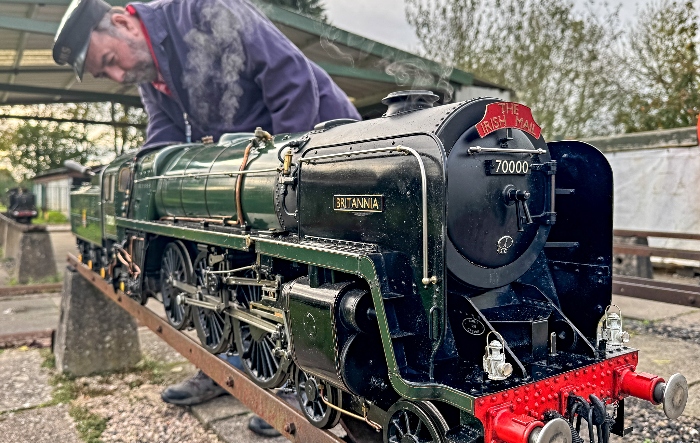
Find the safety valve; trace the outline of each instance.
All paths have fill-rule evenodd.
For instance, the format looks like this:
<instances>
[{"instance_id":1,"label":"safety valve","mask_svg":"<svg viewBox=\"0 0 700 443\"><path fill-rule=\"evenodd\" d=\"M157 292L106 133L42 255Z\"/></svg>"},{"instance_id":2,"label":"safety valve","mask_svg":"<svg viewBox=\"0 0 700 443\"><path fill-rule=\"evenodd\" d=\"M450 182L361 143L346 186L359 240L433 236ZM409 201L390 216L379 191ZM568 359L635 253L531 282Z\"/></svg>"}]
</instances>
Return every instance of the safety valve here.
<instances>
[{"instance_id":1,"label":"safety valve","mask_svg":"<svg viewBox=\"0 0 700 443\"><path fill-rule=\"evenodd\" d=\"M487 335L487 345L485 349L485 354L483 358L483 367L490 380L505 380L513 373L513 366L505 361L504 344L504 340L500 334L494 331L490 331ZM497 338L489 342L489 338L492 333Z\"/></svg>"}]
</instances>

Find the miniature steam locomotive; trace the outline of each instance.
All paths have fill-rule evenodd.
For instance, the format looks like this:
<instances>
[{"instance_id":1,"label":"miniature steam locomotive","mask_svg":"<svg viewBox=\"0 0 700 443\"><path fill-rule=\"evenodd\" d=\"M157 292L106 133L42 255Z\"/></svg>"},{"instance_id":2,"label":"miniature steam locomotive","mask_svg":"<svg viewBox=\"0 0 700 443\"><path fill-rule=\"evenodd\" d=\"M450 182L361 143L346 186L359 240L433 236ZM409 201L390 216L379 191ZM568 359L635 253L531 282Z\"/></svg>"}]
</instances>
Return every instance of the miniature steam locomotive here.
<instances>
[{"instance_id":1,"label":"miniature steam locomotive","mask_svg":"<svg viewBox=\"0 0 700 443\"><path fill-rule=\"evenodd\" d=\"M35 218L38 214L35 195L31 192L24 188L16 187L7 191L7 197L8 203L6 215L19 223L27 224L31 223L31 219Z\"/></svg>"},{"instance_id":2,"label":"miniature steam locomotive","mask_svg":"<svg viewBox=\"0 0 700 443\"><path fill-rule=\"evenodd\" d=\"M226 135L217 143L194 143L151 147L119 157L92 178L92 183L72 193L71 225L78 238L81 260L130 296L141 301L157 296L163 303L171 326L181 329L194 326L204 347L214 353L236 349L249 376L261 387L276 388L291 380L306 418L321 429L334 426L345 413L381 431L385 442L460 442L553 443L580 442L581 419L587 423L591 439L607 443L610 433L624 435L624 400L628 395L663 404L668 418L681 415L689 392L684 376L676 374L668 380L636 371L638 352L628 347L619 312L611 303L613 173L603 155L589 144L572 141L547 143L527 106L486 98L433 108L436 96L423 90L391 94L385 101L389 108L384 118L363 122L340 120L319 124L311 133L271 136L265 132Z\"/></svg>"}]
</instances>

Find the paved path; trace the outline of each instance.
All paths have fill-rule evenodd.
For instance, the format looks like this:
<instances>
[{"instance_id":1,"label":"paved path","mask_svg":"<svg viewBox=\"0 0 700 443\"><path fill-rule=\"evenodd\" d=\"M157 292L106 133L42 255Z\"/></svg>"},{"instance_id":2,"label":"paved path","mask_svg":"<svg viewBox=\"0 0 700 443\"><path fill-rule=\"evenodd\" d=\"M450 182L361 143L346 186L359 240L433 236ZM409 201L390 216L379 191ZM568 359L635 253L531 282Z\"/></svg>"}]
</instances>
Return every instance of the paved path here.
<instances>
[{"instance_id":1,"label":"paved path","mask_svg":"<svg viewBox=\"0 0 700 443\"><path fill-rule=\"evenodd\" d=\"M50 235L53 248L56 269L58 274L62 275L66 265L66 257L68 253L75 255L79 254L78 253L75 236L70 230L50 230Z\"/></svg>"},{"instance_id":2,"label":"paved path","mask_svg":"<svg viewBox=\"0 0 700 443\"><path fill-rule=\"evenodd\" d=\"M0 299L0 335L27 332L31 332L49 329L55 329L58 323L60 307L60 294L36 294L11 297L7 297Z\"/></svg>"}]
</instances>

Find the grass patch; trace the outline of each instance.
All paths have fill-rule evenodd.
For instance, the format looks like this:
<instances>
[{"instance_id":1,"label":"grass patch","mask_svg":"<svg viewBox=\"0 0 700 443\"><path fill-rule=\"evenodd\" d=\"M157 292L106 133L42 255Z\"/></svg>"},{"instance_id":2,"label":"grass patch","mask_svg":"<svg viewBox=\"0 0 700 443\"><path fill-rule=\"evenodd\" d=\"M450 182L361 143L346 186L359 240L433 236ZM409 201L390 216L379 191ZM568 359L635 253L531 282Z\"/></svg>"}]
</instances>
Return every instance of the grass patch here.
<instances>
[{"instance_id":1,"label":"grass patch","mask_svg":"<svg viewBox=\"0 0 700 443\"><path fill-rule=\"evenodd\" d=\"M101 442L100 438L106 427L108 419L92 413L86 407L71 407L69 414L74 420L76 425L76 428L82 440L88 443L99 443Z\"/></svg>"},{"instance_id":2,"label":"grass patch","mask_svg":"<svg viewBox=\"0 0 700 443\"><path fill-rule=\"evenodd\" d=\"M55 355L52 352L50 348L40 348L40 354L43 359L41 366L42 368L55 369L56 367Z\"/></svg>"},{"instance_id":3,"label":"grass patch","mask_svg":"<svg viewBox=\"0 0 700 443\"><path fill-rule=\"evenodd\" d=\"M170 373L172 368L181 364L181 362L168 363L152 360L144 357L132 370L128 371L128 373L139 374L143 380L131 381L128 386L132 389L137 387L143 384L143 382L149 382L153 384L163 384L166 380L166 376Z\"/></svg>"},{"instance_id":4,"label":"grass patch","mask_svg":"<svg viewBox=\"0 0 700 443\"><path fill-rule=\"evenodd\" d=\"M5 352L5 349L4 348L0 348L0 355Z\"/></svg>"},{"instance_id":5,"label":"grass patch","mask_svg":"<svg viewBox=\"0 0 700 443\"><path fill-rule=\"evenodd\" d=\"M79 390L75 382L74 378L63 374L57 374L50 378L49 383L53 387L52 398L50 401L42 406L51 406L61 404L67 404L76 399L79 394Z\"/></svg>"},{"instance_id":6,"label":"grass patch","mask_svg":"<svg viewBox=\"0 0 700 443\"><path fill-rule=\"evenodd\" d=\"M82 440L88 443L101 443L100 438L105 429L108 420L98 415L91 413L87 408L78 406L70 406L69 413L75 423L78 433ZM61 404L69 404L81 394L84 394L76 383L74 378L63 374L55 374L48 382L53 386L52 399L39 407L46 407ZM55 366L55 359L45 355L45 359L41 366L46 367Z\"/></svg>"},{"instance_id":7,"label":"grass patch","mask_svg":"<svg viewBox=\"0 0 700 443\"><path fill-rule=\"evenodd\" d=\"M69 223L69 219L66 215L59 211L44 211L46 212L39 211L38 216L32 220L32 224L65 224Z\"/></svg>"},{"instance_id":8,"label":"grass patch","mask_svg":"<svg viewBox=\"0 0 700 443\"><path fill-rule=\"evenodd\" d=\"M46 276L39 279L35 279L31 278L25 283L20 283L16 277L11 277L8 282L8 286L17 286L23 284L30 285L39 284L60 283L63 279L62 274L58 273Z\"/></svg>"},{"instance_id":9,"label":"grass patch","mask_svg":"<svg viewBox=\"0 0 700 443\"><path fill-rule=\"evenodd\" d=\"M70 375L56 373L49 378L49 385L53 387L51 400L40 405L21 409L23 411L65 404L69 406L69 414L75 423L76 429L81 439L88 443L101 443L101 435L105 430L109 419L93 413L87 407L75 405L75 399L87 397L92 398L108 395L115 395L115 391L104 387L104 383L123 387L125 382L131 390L147 383L159 384L165 381L173 368L182 364L182 362L166 363L144 358L134 368L124 371L108 373L88 378L94 381L86 384L85 378L77 378ZM43 349L39 351L43 358L42 367L54 371L56 366L55 357L49 349ZM0 421L4 419L5 413L0 412ZM117 382L114 378L122 380ZM0 354L5 350L0 349Z\"/></svg>"}]
</instances>

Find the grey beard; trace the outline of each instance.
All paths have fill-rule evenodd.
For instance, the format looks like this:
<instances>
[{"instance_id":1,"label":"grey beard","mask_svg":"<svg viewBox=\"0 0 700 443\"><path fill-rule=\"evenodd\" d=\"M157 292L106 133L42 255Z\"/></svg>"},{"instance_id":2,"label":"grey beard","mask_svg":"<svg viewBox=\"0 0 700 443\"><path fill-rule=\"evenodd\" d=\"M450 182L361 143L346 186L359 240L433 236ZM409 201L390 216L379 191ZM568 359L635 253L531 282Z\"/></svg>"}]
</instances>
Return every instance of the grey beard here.
<instances>
[{"instance_id":1,"label":"grey beard","mask_svg":"<svg viewBox=\"0 0 700 443\"><path fill-rule=\"evenodd\" d=\"M138 60L135 66L130 70L125 73L122 84L130 85L134 85L153 82L157 79L158 73L150 52L145 41L143 42L129 41L128 44L137 57Z\"/></svg>"},{"instance_id":2,"label":"grey beard","mask_svg":"<svg viewBox=\"0 0 700 443\"><path fill-rule=\"evenodd\" d=\"M133 85L152 82L156 80L158 74L155 65L152 60L147 61L143 60L138 63L134 68L125 73L122 84Z\"/></svg>"}]
</instances>

